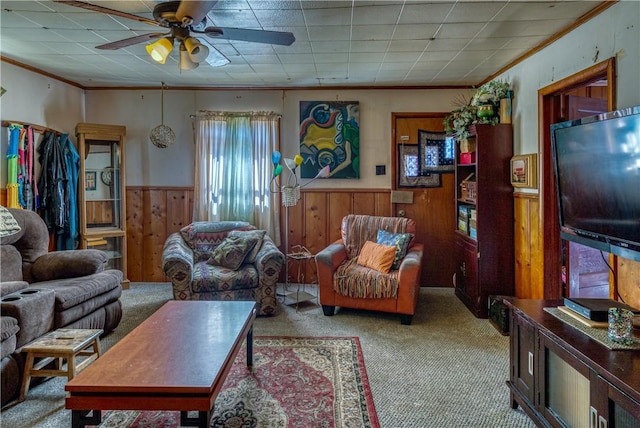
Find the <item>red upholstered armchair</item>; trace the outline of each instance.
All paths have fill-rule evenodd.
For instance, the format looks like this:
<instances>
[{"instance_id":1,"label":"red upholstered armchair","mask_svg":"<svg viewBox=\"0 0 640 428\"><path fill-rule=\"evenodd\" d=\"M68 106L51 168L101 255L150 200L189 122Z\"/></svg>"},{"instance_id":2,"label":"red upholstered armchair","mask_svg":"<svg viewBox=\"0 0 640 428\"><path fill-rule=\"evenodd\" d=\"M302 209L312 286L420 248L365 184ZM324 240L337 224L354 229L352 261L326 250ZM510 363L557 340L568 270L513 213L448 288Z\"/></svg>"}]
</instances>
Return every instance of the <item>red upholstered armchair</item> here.
<instances>
[{"instance_id":1,"label":"red upholstered armchair","mask_svg":"<svg viewBox=\"0 0 640 428\"><path fill-rule=\"evenodd\" d=\"M408 218L359 215L347 215L342 219L341 232L342 238L327 247L316 255L320 301L325 315L330 316L334 314L336 306L396 313L400 314L401 324L410 325L417 306L419 294L423 244L415 242L416 222ZM396 234L411 234L412 238L409 242L406 254L389 273L384 273L357 263L361 251L366 241L377 242L380 230Z\"/></svg>"}]
</instances>

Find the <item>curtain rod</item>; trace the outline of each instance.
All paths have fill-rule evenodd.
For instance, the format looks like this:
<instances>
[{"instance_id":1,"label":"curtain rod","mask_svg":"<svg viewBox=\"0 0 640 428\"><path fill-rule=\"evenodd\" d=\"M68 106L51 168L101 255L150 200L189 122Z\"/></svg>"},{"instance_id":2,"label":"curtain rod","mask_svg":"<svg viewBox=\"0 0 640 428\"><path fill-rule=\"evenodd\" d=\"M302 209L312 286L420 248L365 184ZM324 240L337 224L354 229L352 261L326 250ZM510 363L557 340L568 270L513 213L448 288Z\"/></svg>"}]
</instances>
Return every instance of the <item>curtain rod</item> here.
<instances>
[{"instance_id":1,"label":"curtain rod","mask_svg":"<svg viewBox=\"0 0 640 428\"><path fill-rule=\"evenodd\" d=\"M269 116L281 118L282 116L281 114L271 111L258 111L240 112L218 111L201 110L196 114L192 114L189 116L192 120L201 117L222 117L226 116L235 117L248 117L265 116Z\"/></svg>"}]
</instances>

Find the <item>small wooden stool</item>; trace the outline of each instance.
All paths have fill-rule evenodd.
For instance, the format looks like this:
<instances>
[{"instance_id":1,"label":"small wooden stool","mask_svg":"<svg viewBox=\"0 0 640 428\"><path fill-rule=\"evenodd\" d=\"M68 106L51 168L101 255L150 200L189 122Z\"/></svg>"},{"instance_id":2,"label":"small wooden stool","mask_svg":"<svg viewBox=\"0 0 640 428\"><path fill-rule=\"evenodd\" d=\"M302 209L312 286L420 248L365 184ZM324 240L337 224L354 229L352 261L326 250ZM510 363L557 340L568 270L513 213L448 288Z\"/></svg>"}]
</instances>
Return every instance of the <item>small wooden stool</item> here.
<instances>
[{"instance_id":1,"label":"small wooden stool","mask_svg":"<svg viewBox=\"0 0 640 428\"><path fill-rule=\"evenodd\" d=\"M21 350L26 353L26 359L20 393L19 401L24 401L30 384L31 377L66 376L70 380L78 373L101 355L99 336L104 332L100 329L59 329L43 336L26 345ZM44 367L55 360L55 369L45 369ZM79 355L88 357L76 365L76 359ZM34 360L37 356L44 358L34 365ZM67 364L66 370L62 370L64 358Z\"/></svg>"}]
</instances>

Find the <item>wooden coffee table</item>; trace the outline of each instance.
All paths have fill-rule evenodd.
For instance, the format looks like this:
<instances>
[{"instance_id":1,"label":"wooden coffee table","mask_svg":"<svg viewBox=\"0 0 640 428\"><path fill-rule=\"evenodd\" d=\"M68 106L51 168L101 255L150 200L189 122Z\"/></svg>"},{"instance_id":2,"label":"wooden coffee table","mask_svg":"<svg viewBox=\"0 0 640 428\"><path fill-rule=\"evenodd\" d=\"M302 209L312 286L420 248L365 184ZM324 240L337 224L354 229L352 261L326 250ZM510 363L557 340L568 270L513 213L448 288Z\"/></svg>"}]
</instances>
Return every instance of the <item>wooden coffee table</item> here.
<instances>
[{"instance_id":1,"label":"wooden coffee table","mask_svg":"<svg viewBox=\"0 0 640 428\"><path fill-rule=\"evenodd\" d=\"M256 314L256 302L236 301L169 301L67 384L64 389L68 392L65 407L72 410L72 427L83 427L87 425L98 425L101 421L101 410L164 410L181 412L181 425L203 427L208 427L216 398L245 338L247 342L247 366L252 367L252 329ZM189 417L187 411L198 411L198 417Z\"/></svg>"}]
</instances>

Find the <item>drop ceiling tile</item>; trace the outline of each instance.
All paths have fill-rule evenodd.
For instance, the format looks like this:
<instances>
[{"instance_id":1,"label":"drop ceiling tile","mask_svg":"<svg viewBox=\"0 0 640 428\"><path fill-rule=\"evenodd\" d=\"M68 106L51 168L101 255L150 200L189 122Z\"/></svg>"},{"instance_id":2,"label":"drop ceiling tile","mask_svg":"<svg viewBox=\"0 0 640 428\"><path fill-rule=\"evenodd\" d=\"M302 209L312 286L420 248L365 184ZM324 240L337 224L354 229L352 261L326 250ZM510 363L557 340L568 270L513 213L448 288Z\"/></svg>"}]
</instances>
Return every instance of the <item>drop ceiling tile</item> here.
<instances>
[{"instance_id":1,"label":"drop ceiling tile","mask_svg":"<svg viewBox=\"0 0 640 428\"><path fill-rule=\"evenodd\" d=\"M259 22L254 14L252 10L227 10L225 9L212 12L207 15L207 18L210 19L215 26L241 28L259 28Z\"/></svg>"},{"instance_id":2,"label":"drop ceiling tile","mask_svg":"<svg viewBox=\"0 0 640 428\"><path fill-rule=\"evenodd\" d=\"M358 26L352 26L352 40L391 40L395 27L394 25L381 25L365 26L362 25Z\"/></svg>"},{"instance_id":3,"label":"drop ceiling tile","mask_svg":"<svg viewBox=\"0 0 640 428\"><path fill-rule=\"evenodd\" d=\"M280 59L283 64L289 63L300 64L300 63L307 64L314 64L314 56L311 54L282 54L282 53L278 55Z\"/></svg>"},{"instance_id":4,"label":"drop ceiling tile","mask_svg":"<svg viewBox=\"0 0 640 428\"><path fill-rule=\"evenodd\" d=\"M485 26L485 24L481 22L473 22L470 23L443 24L436 37L438 39L466 39L475 37ZM502 35L492 35L492 37L499 37Z\"/></svg>"},{"instance_id":5,"label":"drop ceiling tile","mask_svg":"<svg viewBox=\"0 0 640 428\"><path fill-rule=\"evenodd\" d=\"M396 26L395 31L393 35L393 40L430 40L436 35L439 25L435 24L424 24L420 25L416 24L411 24L409 25L400 25Z\"/></svg>"},{"instance_id":6,"label":"drop ceiling tile","mask_svg":"<svg viewBox=\"0 0 640 428\"><path fill-rule=\"evenodd\" d=\"M396 52L422 52L428 46L429 42L422 40L392 40L389 44L389 51Z\"/></svg>"},{"instance_id":7,"label":"drop ceiling tile","mask_svg":"<svg viewBox=\"0 0 640 428\"><path fill-rule=\"evenodd\" d=\"M389 45L389 41L352 41L350 44L351 53L383 53L387 51Z\"/></svg>"},{"instance_id":8,"label":"drop ceiling tile","mask_svg":"<svg viewBox=\"0 0 640 428\"><path fill-rule=\"evenodd\" d=\"M446 23L474 23L490 21L502 10L507 6L508 2L504 1L486 2L480 2L475 1L471 2L457 2L446 19Z\"/></svg>"},{"instance_id":9,"label":"drop ceiling tile","mask_svg":"<svg viewBox=\"0 0 640 428\"><path fill-rule=\"evenodd\" d=\"M357 6L357 2L353 14L353 19L352 23L355 25L371 25L388 24L395 25L402 10L402 4L399 3L391 5L390 4L382 5Z\"/></svg>"},{"instance_id":10,"label":"drop ceiling tile","mask_svg":"<svg viewBox=\"0 0 640 428\"><path fill-rule=\"evenodd\" d=\"M351 52L349 56L350 63L377 63L382 62L386 54L381 52L379 53L357 53Z\"/></svg>"},{"instance_id":11,"label":"drop ceiling tile","mask_svg":"<svg viewBox=\"0 0 640 428\"><path fill-rule=\"evenodd\" d=\"M316 41L311 43L314 53L348 53L350 50L350 43L347 41Z\"/></svg>"},{"instance_id":12,"label":"drop ceiling tile","mask_svg":"<svg viewBox=\"0 0 640 428\"><path fill-rule=\"evenodd\" d=\"M304 26L305 22L303 14L300 9L294 10L279 10L275 9L263 10L255 10L254 8L253 12L259 23L263 26L273 27L276 26Z\"/></svg>"},{"instance_id":13,"label":"drop ceiling tile","mask_svg":"<svg viewBox=\"0 0 640 428\"><path fill-rule=\"evenodd\" d=\"M496 18L497 21L521 21L568 19L575 19L576 16L580 16L586 13L599 3L595 1L581 1L567 2L549 1L531 2L524 3L516 2L509 3Z\"/></svg>"},{"instance_id":14,"label":"drop ceiling tile","mask_svg":"<svg viewBox=\"0 0 640 428\"><path fill-rule=\"evenodd\" d=\"M343 9L336 7L320 9L308 9L303 2L303 13L305 21L308 26L342 26L351 24L351 16L350 12L346 13Z\"/></svg>"},{"instance_id":15,"label":"drop ceiling tile","mask_svg":"<svg viewBox=\"0 0 640 428\"><path fill-rule=\"evenodd\" d=\"M309 34L309 40L313 42L314 41L344 40L350 40L351 34L350 27L346 26L331 26L330 30L328 27L319 26L309 26L308 30Z\"/></svg>"},{"instance_id":16,"label":"drop ceiling tile","mask_svg":"<svg viewBox=\"0 0 640 428\"><path fill-rule=\"evenodd\" d=\"M456 2L432 2L434 3L418 4L406 4L399 22L401 24L439 24L444 21Z\"/></svg>"}]
</instances>

